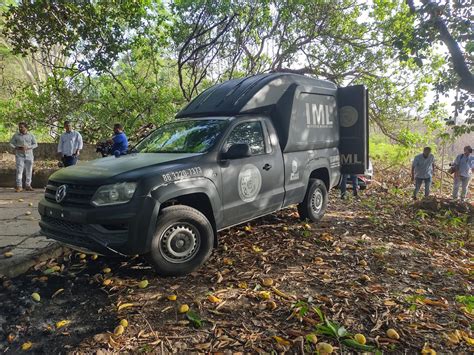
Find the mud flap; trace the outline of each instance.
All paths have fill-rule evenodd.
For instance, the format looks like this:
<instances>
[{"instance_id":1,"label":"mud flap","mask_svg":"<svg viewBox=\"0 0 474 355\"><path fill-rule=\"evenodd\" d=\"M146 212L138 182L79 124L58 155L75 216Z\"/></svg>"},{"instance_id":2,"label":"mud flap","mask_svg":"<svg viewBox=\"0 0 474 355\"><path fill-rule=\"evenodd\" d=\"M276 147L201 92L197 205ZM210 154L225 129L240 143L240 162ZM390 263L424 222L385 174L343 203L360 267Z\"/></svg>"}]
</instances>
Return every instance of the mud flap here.
<instances>
[{"instance_id":1,"label":"mud flap","mask_svg":"<svg viewBox=\"0 0 474 355\"><path fill-rule=\"evenodd\" d=\"M368 150L368 90L362 85L357 85L342 88L338 88L337 94L340 134L339 148L340 154L341 174L364 174L368 166Z\"/></svg>"}]
</instances>

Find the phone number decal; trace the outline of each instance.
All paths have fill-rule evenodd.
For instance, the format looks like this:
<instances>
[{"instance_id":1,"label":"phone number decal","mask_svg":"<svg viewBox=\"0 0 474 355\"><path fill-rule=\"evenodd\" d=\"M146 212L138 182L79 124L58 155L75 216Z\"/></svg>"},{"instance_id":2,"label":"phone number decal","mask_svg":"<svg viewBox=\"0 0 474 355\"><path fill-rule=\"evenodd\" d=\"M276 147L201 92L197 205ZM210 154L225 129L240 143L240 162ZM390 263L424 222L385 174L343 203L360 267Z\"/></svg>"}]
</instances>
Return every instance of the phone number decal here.
<instances>
[{"instance_id":1,"label":"phone number decal","mask_svg":"<svg viewBox=\"0 0 474 355\"><path fill-rule=\"evenodd\" d=\"M186 169L183 170L170 172L165 174L162 174L162 177L165 182L170 182L190 177L200 175L202 175L202 169L199 167L195 167Z\"/></svg>"}]
</instances>

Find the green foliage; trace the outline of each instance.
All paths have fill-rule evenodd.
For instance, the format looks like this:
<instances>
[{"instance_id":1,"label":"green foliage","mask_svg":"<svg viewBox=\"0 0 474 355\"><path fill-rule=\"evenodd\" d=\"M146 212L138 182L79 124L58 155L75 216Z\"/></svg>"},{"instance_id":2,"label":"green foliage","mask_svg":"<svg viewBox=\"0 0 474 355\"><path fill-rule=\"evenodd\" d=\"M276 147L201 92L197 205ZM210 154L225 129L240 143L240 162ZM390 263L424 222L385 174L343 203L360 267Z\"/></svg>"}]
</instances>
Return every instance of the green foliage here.
<instances>
[{"instance_id":1,"label":"green foliage","mask_svg":"<svg viewBox=\"0 0 474 355\"><path fill-rule=\"evenodd\" d=\"M421 59L411 55L401 56L401 61L393 60L417 38L416 21L403 0L367 2L308 0L290 2L278 0L239 1L219 0L177 0L163 4L160 0L63 2L57 1L8 1L8 11L3 6L0 24L0 67L7 62L8 73L0 76L0 114L5 125L13 125L23 118L34 126L43 127L55 138L65 119L72 119L89 143L109 135L112 123L121 122L129 133L146 123L160 124L170 119L185 102L216 82L262 72L287 70L328 79L342 86L363 83L370 89L370 121L399 145L390 151L386 142L371 141L375 155L390 162L406 160L413 149L444 133L446 112L441 105L425 105L425 99L432 85L439 80L439 71L445 64L445 59L426 48ZM416 134L412 128L415 123L422 133Z\"/></svg>"},{"instance_id":2,"label":"green foliage","mask_svg":"<svg viewBox=\"0 0 474 355\"><path fill-rule=\"evenodd\" d=\"M404 145L391 143L388 141L386 137L379 135L371 135L369 142L369 150L371 158L372 158L378 161L381 161L390 165L404 165L408 163L412 158L415 151L414 147L409 147Z\"/></svg>"},{"instance_id":3,"label":"green foliage","mask_svg":"<svg viewBox=\"0 0 474 355\"><path fill-rule=\"evenodd\" d=\"M469 313L473 313L472 312L474 309L474 296L472 295L457 295L456 298L456 302L463 304L466 308Z\"/></svg>"},{"instance_id":4,"label":"green foliage","mask_svg":"<svg viewBox=\"0 0 474 355\"><path fill-rule=\"evenodd\" d=\"M114 0L83 1L79 2L65 1L36 1L32 2L22 1L17 5L11 5L5 15L6 19L4 32L13 49L13 53L25 55L31 53L42 52L53 46L58 47L58 54L66 58L75 58L71 63L64 61L56 65L73 67L79 71L94 70L99 73L109 71L119 58L120 54L130 49L136 39L141 37L148 26L144 26L151 4L149 0L122 1Z\"/></svg>"},{"instance_id":5,"label":"green foliage","mask_svg":"<svg viewBox=\"0 0 474 355\"><path fill-rule=\"evenodd\" d=\"M202 327L202 323L203 321L197 313L191 310L186 313L186 315L187 319L192 322L192 323L195 328L199 328Z\"/></svg>"},{"instance_id":6,"label":"green foliage","mask_svg":"<svg viewBox=\"0 0 474 355\"><path fill-rule=\"evenodd\" d=\"M440 216L442 223L449 226L454 227L458 227L466 223L467 219L467 216L457 215L448 209L444 214L444 215Z\"/></svg>"}]
</instances>

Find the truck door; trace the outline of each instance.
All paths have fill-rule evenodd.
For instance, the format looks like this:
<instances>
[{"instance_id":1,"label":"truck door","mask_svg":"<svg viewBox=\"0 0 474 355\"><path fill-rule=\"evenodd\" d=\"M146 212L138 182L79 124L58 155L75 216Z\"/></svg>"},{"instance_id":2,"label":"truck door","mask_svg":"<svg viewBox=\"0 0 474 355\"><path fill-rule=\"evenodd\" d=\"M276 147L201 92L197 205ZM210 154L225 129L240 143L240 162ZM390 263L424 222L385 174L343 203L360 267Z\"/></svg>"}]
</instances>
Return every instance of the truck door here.
<instances>
[{"instance_id":1,"label":"truck door","mask_svg":"<svg viewBox=\"0 0 474 355\"><path fill-rule=\"evenodd\" d=\"M340 128L340 138L339 145L341 169L341 174L364 174L368 166L368 90L362 85L356 85L342 88L338 88L337 96Z\"/></svg>"},{"instance_id":2,"label":"truck door","mask_svg":"<svg viewBox=\"0 0 474 355\"><path fill-rule=\"evenodd\" d=\"M225 226L229 226L278 210L282 205L284 194L284 176L282 154L279 147L273 146L270 140L265 122L258 119L242 121L233 127L224 142L221 151L225 151L234 144L245 143L250 146L251 156L245 158L224 160L220 161L222 181L222 202Z\"/></svg>"}]
</instances>

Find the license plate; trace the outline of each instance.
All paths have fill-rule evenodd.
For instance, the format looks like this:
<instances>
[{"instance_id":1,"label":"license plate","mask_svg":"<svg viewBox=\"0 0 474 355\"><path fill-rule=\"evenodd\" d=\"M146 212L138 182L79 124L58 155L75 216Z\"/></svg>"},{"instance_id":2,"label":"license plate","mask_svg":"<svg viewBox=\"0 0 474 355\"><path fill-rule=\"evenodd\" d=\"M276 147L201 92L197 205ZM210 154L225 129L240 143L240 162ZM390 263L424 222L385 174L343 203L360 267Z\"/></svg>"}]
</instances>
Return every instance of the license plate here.
<instances>
[{"instance_id":1,"label":"license plate","mask_svg":"<svg viewBox=\"0 0 474 355\"><path fill-rule=\"evenodd\" d=\"M46 215L50 217L55 218L61 219L65 218L66 214L64 211L56 209L50 208L46 208L45 211Z\"/></svg>"}]
</instances>

